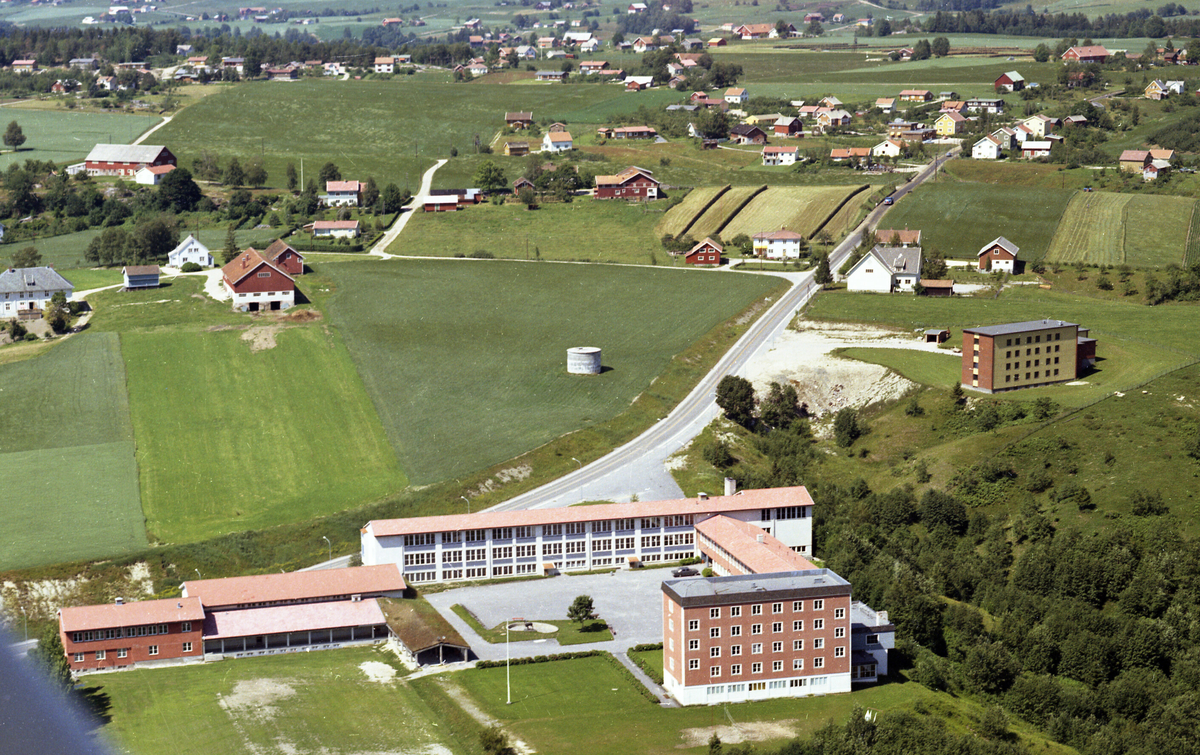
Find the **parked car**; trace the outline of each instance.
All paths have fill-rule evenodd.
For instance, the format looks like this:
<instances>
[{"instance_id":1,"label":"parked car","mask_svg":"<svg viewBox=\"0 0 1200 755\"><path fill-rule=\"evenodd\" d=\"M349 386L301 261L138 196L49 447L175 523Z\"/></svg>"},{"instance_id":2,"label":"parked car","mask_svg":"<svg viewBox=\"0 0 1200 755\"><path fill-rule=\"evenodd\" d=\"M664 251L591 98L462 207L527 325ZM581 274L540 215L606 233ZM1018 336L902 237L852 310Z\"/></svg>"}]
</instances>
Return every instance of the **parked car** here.
<instances>
[{"instance_id":1,"label":"parked car","mask_svg":"<svg viewBox=\"0 0 1200 755\"><path fill-rule=\"evenodd\" d=\"M684 566L674 569L672 572L673 577L679 578L682 577L696 576L700 573L692 568Z\"/></svg>"},{"instance_id":2,"label":"parked car","mask_svg":"<svg viewBox=\"0 0 1200 755\"><path fill-rule=\"evenodd\" d=\"M894 198L891 196L889 196L884 198L883 203L885 205L893 205L894 203Z\"/></svg>"}]
</instances>

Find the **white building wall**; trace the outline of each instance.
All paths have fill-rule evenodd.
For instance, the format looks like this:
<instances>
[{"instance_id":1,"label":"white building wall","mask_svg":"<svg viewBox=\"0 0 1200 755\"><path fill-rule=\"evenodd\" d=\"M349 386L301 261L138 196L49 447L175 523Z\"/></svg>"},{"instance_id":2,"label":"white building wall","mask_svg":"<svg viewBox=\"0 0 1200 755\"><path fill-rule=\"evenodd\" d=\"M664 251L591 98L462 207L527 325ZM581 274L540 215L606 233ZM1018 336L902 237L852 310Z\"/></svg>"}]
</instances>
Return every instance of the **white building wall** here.
<instances>
[{"instance_id":1,"label":"white building wall","mask_svg":"<svg viewBox=\"0 0 1200 755\"><path fill-rule=\"evenodd\" d=\"M43 309L49 306L51 298L58 291L49 291L42 290L36 291L4 294L0 296L0 318L12 318L17 316L18 310ZM65 296L70 299L73 289L62 289Z\"/></svg>"},{"instance_id":2,"label":"white building wall","mask_svg":"<svg viewBox=\"0 0 1200 755\"><path fill-rule=\"evenodd\" d=\"M863 291L885 293L891 293L892 275L885 265L872 255L868 255L851 270L846 279L848 291Z\"/></svg>"},{"instance_id":3,"label":"white building wall","mask_svg":"<svg viewBox=\"0 0 1200 755\"><path fill-rule=\"evenodd\" d=\"M765 689L751 691L749 682L697 685L685 688L664 670L664 688L683 705L709 705L781 698L794 698L851 692L851 676L849 672L844 673L793 677L767 681Z\"/></svg>"}]
</instances>

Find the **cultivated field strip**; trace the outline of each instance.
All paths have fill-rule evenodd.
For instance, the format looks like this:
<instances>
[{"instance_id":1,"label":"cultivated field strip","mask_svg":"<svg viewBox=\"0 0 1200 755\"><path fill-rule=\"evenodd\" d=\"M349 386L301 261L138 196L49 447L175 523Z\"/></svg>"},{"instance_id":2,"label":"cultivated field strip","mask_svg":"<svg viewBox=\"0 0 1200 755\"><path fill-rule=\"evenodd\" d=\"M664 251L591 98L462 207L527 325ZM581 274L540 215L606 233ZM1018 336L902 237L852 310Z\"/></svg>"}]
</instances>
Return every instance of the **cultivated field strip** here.
<instances>
[{"instance_id":1,"label":"cultivated field strip","mask_svg":"<svg viewBox=\"0 0 1200 755\"><path fill-rule=\"evenodd\" d=\"M870 186L864 185L856 188L845 196L841 203L820 226L809 236L810 240L822 230L827 231L832 239L837 240L854 228L858 220L864 193L869 190Z\"/></svg>"},{"instance_id":2,"label":"cultivated field strip","mask_svg":"<svg viewBox=\"0 0 1200 755\"><path fill-rule=\"evenodd\" d=\"M772 231L786 228L811 238L841 206L847 197L863 187L831 186L827 187L773 187L753 198L740 213L731 219L722 232L723 238L731 238L743 233L749 235L764 231Z\"/></svg>"},{"instance_id":3,"label":"cultivated field strip","mask_svg":"<svg viewBox=\"0 0 1200 755\"><path fill-rule=\"evenodd\" d=\"M1123 262L1138 266L1151 266L1156 267L1182 263L1186 257L1193 212L1196 202L1192 198L1157 195L1134 195L1125 208L1125 241Z\"/></svg>"},{"instance_id":4,"label":"cultivated field strip","mask_svg":"<svg viewBox=\"0 0 1200 755\"><path fill-rule=\"evenodd\" d=\"M1200 214L1194 204L1190 219L1190 225L1186 244L1184 264L1190 266L1200 262Z\"/></svg>"},{"instance_id":5,"label":"cultivated field strip","mask_svg":"<svg viewBox=\"0 0 1200 755\"><path fill-rule=\"evenodd\" d=\"M689 232L692 237L699 240L705 237L717 235L746 204L757 195L766 190L766 186L732 188L726 192L702 215L695 221Z\"/></svg>"},{"instance_id":6,"label":"cultivated field strip","mask_svg":"<svg viewBox=\"0 0 1200 755\"><path fill-rule=\"evenodd\" d=\"M720 187L702 187L694 189L677 205L669 210L659 223L656 230L659 235L669 235L679 237L685 234L699 217L719 198L731 188L728 184Z\"/></svg>"},{"instance_id":7,"label":"cultivated field strip","mask_svg":"<svg viewBox=\"0 0 1200 755\"><path fill-rule=\"evenodd\" d=\"M1124 262L1124 209L1133 196L1101 192L1077 192L1070 200L1048 249L1046 259L1055 262L1086 262L1106 264L1119 264Z\"/></svg>"}]
</instances>

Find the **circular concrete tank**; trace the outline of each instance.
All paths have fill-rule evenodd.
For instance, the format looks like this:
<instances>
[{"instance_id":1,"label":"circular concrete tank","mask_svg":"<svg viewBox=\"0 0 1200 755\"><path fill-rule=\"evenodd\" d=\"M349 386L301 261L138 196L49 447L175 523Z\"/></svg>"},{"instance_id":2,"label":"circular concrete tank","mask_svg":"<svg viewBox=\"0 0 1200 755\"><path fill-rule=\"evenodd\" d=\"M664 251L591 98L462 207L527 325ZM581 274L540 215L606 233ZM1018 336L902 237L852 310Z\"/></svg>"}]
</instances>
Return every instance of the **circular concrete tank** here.
<instances>
[{"instance_id":1,"label":"circular concrete tank","mask_svg":"<svg viewBox=\"0 0 1200 755\"><path fill-rule=\"evenodd\" d=\"M596 347L575 347L567 350L567 369L570 374L599 374L601 370L601 349Z\"/></svg>"}]
</instances>

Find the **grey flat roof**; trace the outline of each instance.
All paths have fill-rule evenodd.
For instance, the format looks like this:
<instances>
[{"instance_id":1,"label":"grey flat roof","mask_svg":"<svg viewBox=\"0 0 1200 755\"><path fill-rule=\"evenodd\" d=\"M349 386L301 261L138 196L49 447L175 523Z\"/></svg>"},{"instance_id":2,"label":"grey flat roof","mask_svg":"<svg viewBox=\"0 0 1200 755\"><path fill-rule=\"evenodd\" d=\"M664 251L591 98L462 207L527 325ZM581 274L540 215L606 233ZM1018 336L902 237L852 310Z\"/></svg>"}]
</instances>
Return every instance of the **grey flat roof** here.
<instances>
[{"instance_id":1,"label":"grey flat roof","mask_svg":"<svg viewBox=\"0 0 1200 755\"><path fill-rule=\"evenodd\" d=\"M663 591L673 597L683 606L732 604L760 600L765 601L817 597L846 594L850 592L850 582L828 569L812 569L802 571L720 577L665 580L662 585Z\"/></svg>"},{"instance_id":2,"label":"grey flat roof","mask_svg":"<svg viewBox=\"0 0 1200 755\"><path fill-rule=\"evenodd\" d=\"M972 328L963 329L965 333L976 333L982 335L996 336L1055 329L1066 327L1074 327L1078 328L1078 324L1057 320L1050 320L1046 319Z\"/></svg>"}]
</instances>

